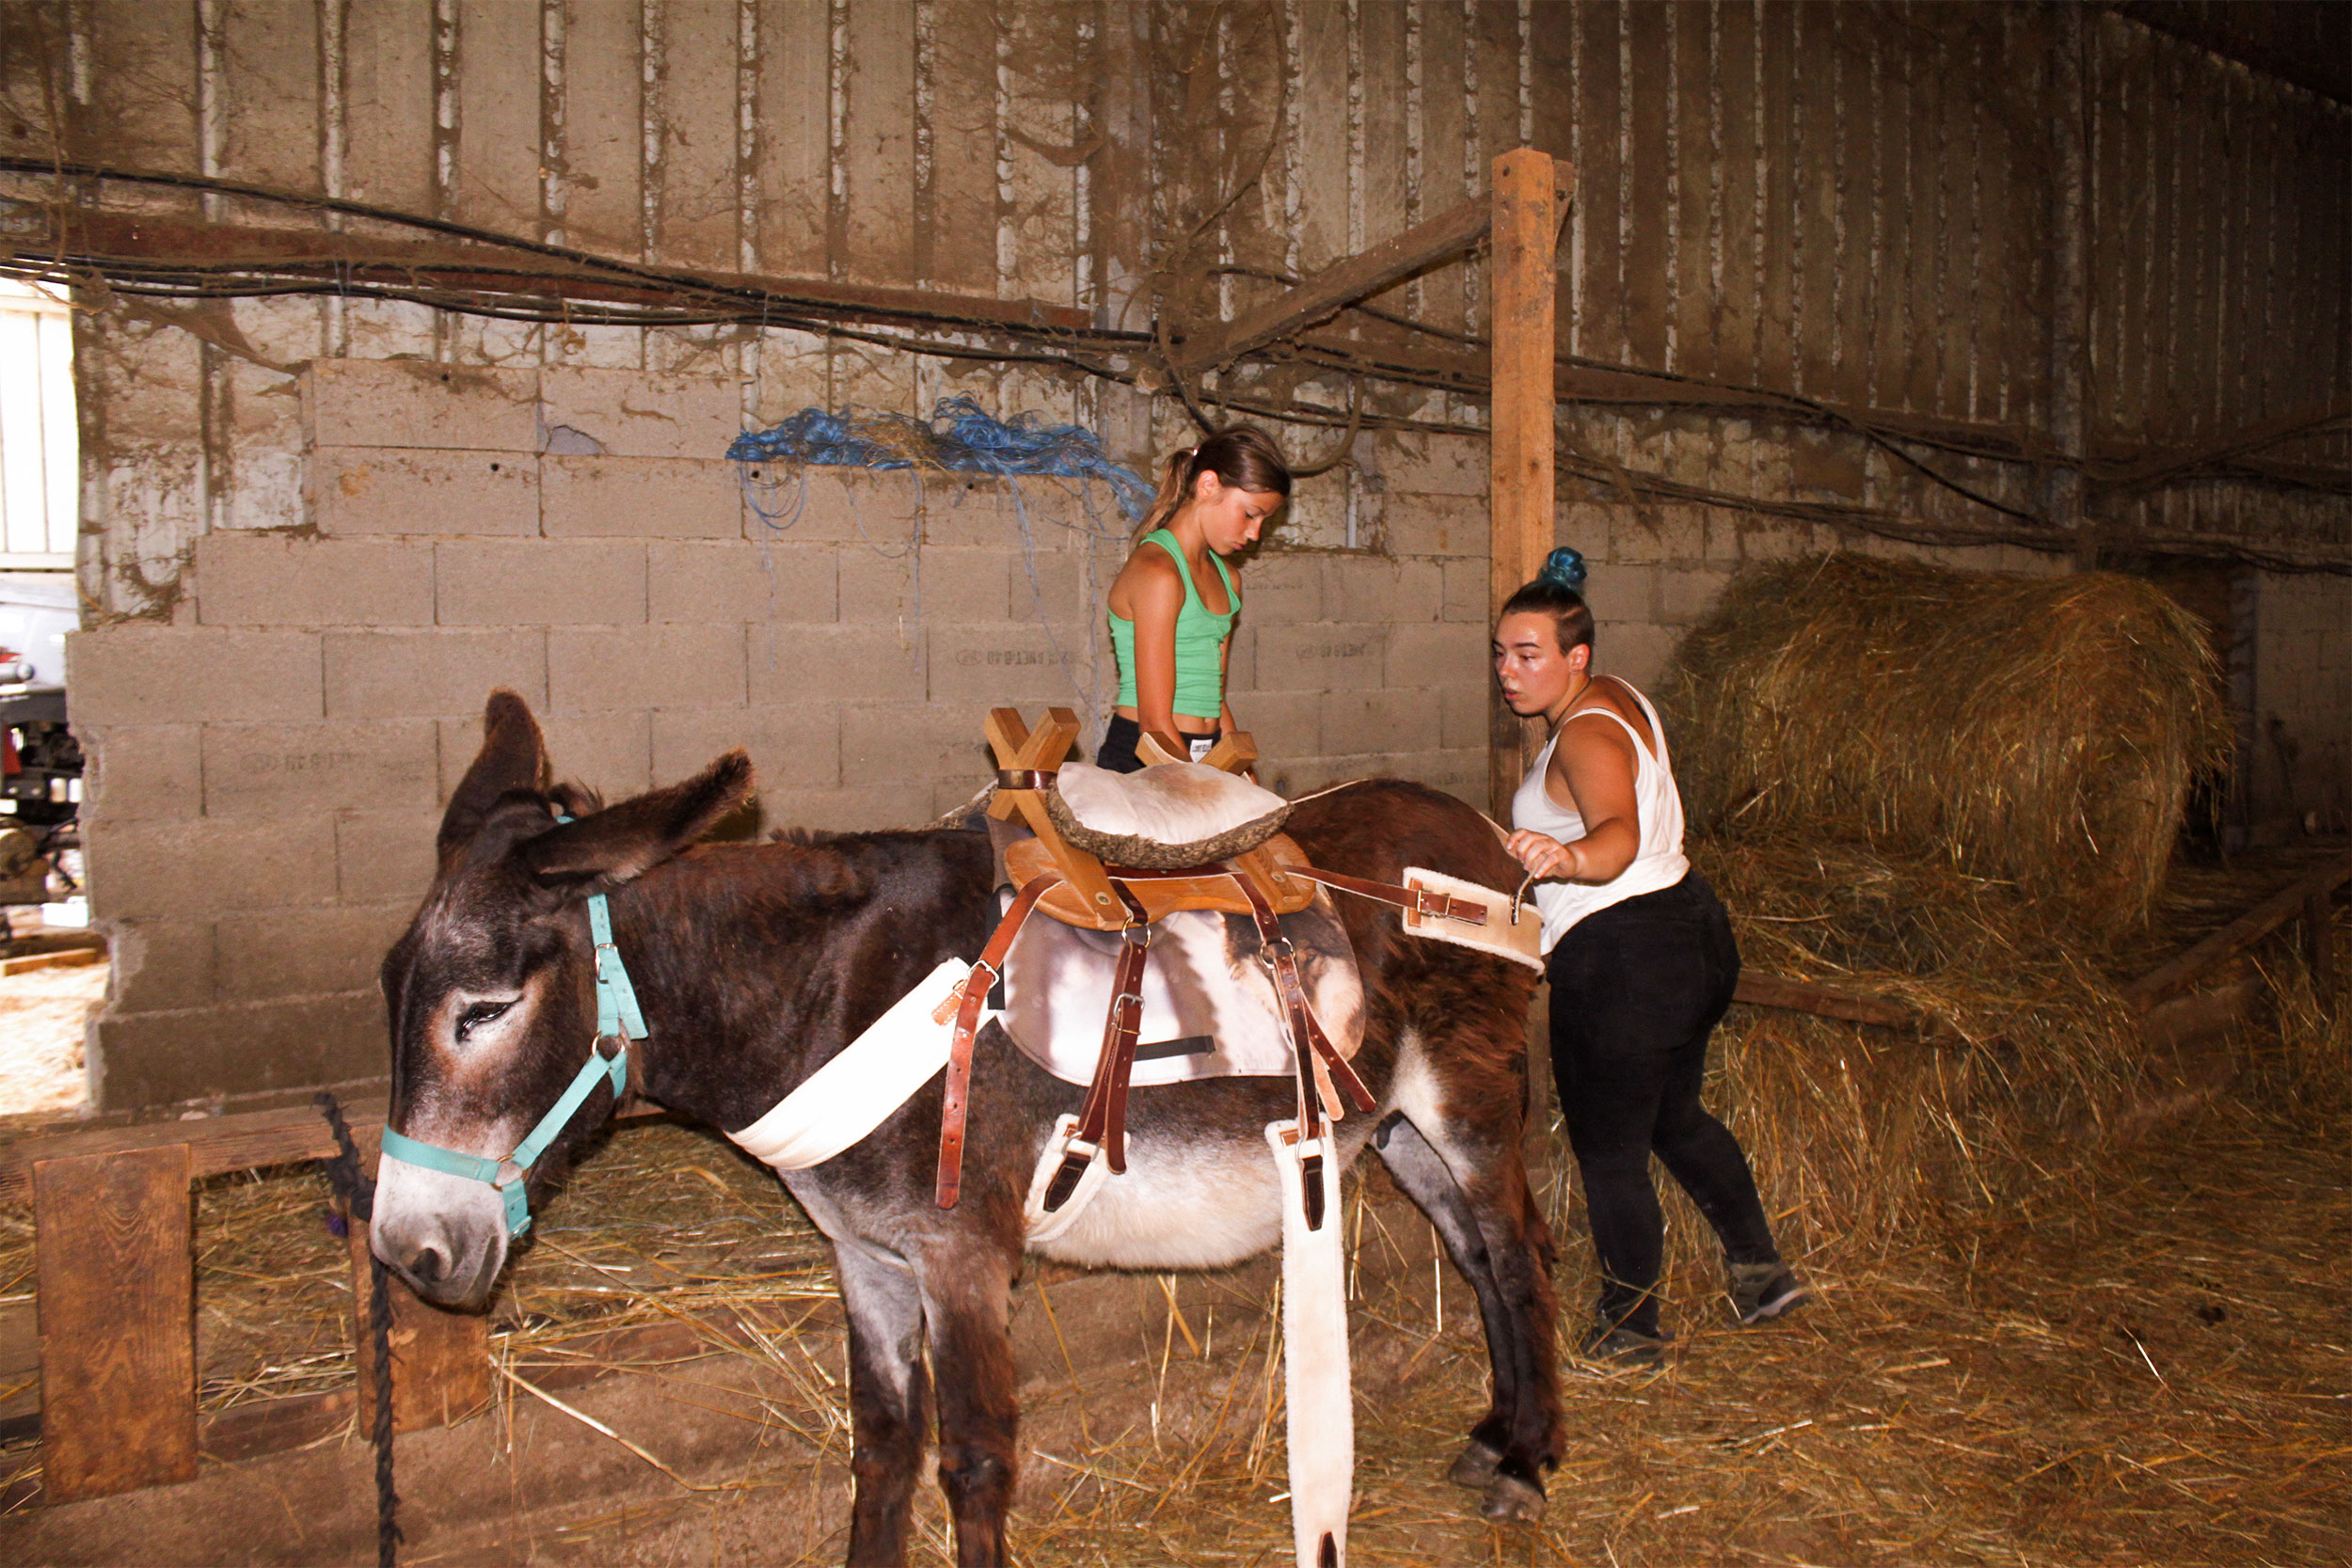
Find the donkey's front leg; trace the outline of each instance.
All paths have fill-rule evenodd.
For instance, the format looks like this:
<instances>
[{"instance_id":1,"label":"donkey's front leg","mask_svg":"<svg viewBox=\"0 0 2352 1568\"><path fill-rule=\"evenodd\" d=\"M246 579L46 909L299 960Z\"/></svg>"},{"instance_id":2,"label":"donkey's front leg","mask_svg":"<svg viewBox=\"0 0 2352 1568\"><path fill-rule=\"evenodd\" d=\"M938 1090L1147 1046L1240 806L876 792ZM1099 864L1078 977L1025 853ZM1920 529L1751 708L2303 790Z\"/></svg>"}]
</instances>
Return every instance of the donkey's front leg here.
<instances>
[{"instance_id":1,"label":"donkey's front leg","mask_svg":"<svg viewBox=\"0 0 2352 1568\"><path fill-rule=\"evenodd\" d=\"M1018 1414L1015 1369L1009 1329L1009 1293L1017 1259L977 1236L925 1251L920 1269L930 1358L937 1378L939 1411L938 1473L955 1524L958 1568L1001 1568L1006 1562L1006 1523L1015 1481Z\"/></svg>"},{"instance_id":2,"label":"donkey's front leg","mask_svg":"<svg viewBox=\"0 0 2352 1568\"><path fill-rule=\"evenodd\" d=\"M849 1320L852 1430L853 1502L848 1564L852 1568L904 1568L914 1488L919 1472L927 1423L928 1375L922 1358L923 1297L911 1269L843 1243L836 1246L836 1264Z\"/></svg>"}]
</instances>

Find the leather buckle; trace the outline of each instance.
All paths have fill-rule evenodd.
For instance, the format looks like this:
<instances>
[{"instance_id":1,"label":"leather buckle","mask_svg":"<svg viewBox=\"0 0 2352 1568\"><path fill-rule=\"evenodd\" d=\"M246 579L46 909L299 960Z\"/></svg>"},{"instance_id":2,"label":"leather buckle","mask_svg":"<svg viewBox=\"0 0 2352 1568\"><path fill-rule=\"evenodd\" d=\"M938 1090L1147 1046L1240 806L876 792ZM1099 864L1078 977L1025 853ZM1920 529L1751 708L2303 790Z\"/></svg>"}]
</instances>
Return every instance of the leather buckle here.
<instances>
[{"instance_id":1,"label":"leather buckle","mask_svg":"<svg viewBox=\"0 0 2352 1568\"><path fill-rule=\"evenodd\" d=\"M1057 769L1000 769L997 773L997 787L1006 790L1046 790L1056 788Z\"/></svg>"}]
</instances>

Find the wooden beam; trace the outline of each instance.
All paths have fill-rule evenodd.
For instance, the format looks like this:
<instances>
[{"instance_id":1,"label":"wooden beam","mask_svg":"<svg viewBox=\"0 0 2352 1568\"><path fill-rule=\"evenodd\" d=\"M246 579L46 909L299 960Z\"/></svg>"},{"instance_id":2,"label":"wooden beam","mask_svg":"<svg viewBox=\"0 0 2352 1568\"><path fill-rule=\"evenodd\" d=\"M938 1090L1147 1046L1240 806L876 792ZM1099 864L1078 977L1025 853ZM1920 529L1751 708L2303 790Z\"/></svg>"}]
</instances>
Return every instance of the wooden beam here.
<instances>
[{"instance_id":1,"label":"wooden beam","mask_svg":"<svg viewBox=\"0 0 2352 1568\"><path fill-rule=\"evenodd\" d=\"M38 1259L43 1486L49 1502L66 1502L197 1478L197 1436L189 1161L184 1145L42 1161L33 1170Z\"/></svg>"},{"instance_id":2,"label":"wooden beam","mask_svg":"<svg viewBox=\"0 0 2352 1568\"><path fill-rule=\"evenodd\" d=\"M2309 433L2313 433L2352 419L2352 397L2340 397L2327 404L2311 406L2276 419L2257 422L2195 447L2158 453L2094 476L2099 484L2115 488L2144 487L2206 464L2242 456Z\"/></svg>"},{"instance_id":3,"label":"wooden beam","mask_svg":"<svg viewBox=\"0 0 2352 1568\"><path fill-rule=\"evenodd\" d=\"M2170 993L2184 990L2225 961L2238 955L2298 915L2316 919L2326 914L2333 892L2352 878L2352 856L2327 865L2277 893L2226 927L2124 988L2122 998L2136 1011L2144 1013Z\"/></svg>"},{"instance_id":4,"label":"wooden beam","mask_svg":"<svg viewBox=\"0 0 2352 1568\"><path fill-rule=\"evenodd\" d=\"M395 1276L387 1274L391 1315L392 1397L394 1432L403 1433L450 1425L486 1405L492 1393L487 1314L447 1311L424 1301ZM370 1226L351 1217L347 1227L353 1282L356 1361L361 1432L372 1433L374 1417L373 1338L370 1328L373 1275L370 1261Z\"/></svg>"},{"instance_id":5,"label":"wooden beam","mask_svg":"<svg viewBox=\"0 0 2352 1568\"><path fill-rule=\"evenodd\" d=\"M1749 1005L1800 1011L1842 1021L1892 1028L1924 1028L1930 1022L1909 1006L1881 998L1862 996L1820 985L1743 970L1737 983L1734 1001Z\"/></svg>"},{"instance_id":6,"label":"wooden beam","mask_svg":"<svg viewBox=\"0 0 2352 1568\"><path fill-rule=\"evenodd\" d=\"M1493 211L1486 200L1473 198L1384 243L1335 263L1221 327L1175 345L1172 369L1186 379L1324 322L1346 307L1474 246L1487 233ZM1167 389L1151 377L1139 377L1137 385L1148 390Z\"/></svg>"},{"instance_id":7,"label":"wooden beam","mask_svg":"<svg viewBox=\"0 0 2352 1568\"><path fill-rule=\"evenodd\" d=\"M1556 234L1568 166L1532 148L1519 148L1500 156L1493 164L1491 274L1490 619L1513 592L1533 578L1554 541ZM1526 728L1497 694L1490 696L1490 800L1497 819L1508 821L1509 801L1527 766Z\"/></svg>"}]
</instances>

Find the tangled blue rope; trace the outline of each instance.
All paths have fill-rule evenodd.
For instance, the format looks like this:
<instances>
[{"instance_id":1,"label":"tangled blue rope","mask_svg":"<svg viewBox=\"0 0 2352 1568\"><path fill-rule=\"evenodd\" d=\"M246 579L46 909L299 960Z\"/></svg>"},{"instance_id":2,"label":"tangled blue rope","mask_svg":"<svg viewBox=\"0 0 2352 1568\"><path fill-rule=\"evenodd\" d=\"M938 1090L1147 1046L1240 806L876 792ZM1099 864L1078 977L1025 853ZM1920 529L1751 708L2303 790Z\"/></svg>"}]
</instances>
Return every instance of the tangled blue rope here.
<instances>
[{"instance_id":1,"label":"tangled blue rope","mask_svg":"<svg viewBox=\"0 0 2352 1568\"><path fill-rule=\"evenodd\" d=\"M941 399L928 421L912 415L850 410L838 415L812 406L769 430L739 436L725 455L740 463L777 462L892 469L921 467L1008 477L1041 476L1098 480L1108 485L1129 521L1139 520L1153 497L1152 487L1129 468L1109 459L1095 434L1080 425L1049 423L1040 413L1022 413L1007 423L989 415L966 395Z\"/></svg>"}]
</instances>

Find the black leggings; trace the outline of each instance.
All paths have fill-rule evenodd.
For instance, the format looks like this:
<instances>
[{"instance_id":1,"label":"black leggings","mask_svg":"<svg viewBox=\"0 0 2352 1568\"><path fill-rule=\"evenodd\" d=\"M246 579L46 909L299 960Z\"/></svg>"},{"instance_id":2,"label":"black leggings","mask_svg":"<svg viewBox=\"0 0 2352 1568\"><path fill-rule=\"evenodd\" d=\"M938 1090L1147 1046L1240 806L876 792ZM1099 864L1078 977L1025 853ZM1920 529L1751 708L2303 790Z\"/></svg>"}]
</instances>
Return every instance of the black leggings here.
<instances>
[{"instance_id":1,"label":"black leggings","mask_svg":"<svg viewBox=\"0 0 2352 1568\"><path fill-rule=\"evenodd\" d=\"M1136 721L1114 715L1106 726L1104 739L1097 753L1096 766L1108 770L1126 772L1140 771L1144 766L1136 752L1142 734ZM1194 732L1180 731L1176 732L1176 738L1185 740L1196 738Z\"/></svg>"},{"instance_id":2,"label":"black leggings","mask_svg":"<svg viewBox=\"0 0 2352 1568\"><path fill-rule=\"evenodd\" d=\"M1675 886L1606 908L1572 927L1549 957L1550 1039L1556 1081L1570 1141L1580 1167L1603 1279L1597 1308L1602 1321L1656 1334L1663 1225L1648 1163L1653 1151L1716 1229L1731 1263L1769 1262L1778 1258L1747 1161L1733 1134L1699 1103L1708 1037L1730 1005L1740 963L1726 912L1708 883L1694 869Z\"/></svg>"}]
</instances>

